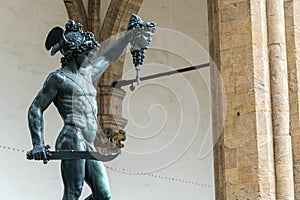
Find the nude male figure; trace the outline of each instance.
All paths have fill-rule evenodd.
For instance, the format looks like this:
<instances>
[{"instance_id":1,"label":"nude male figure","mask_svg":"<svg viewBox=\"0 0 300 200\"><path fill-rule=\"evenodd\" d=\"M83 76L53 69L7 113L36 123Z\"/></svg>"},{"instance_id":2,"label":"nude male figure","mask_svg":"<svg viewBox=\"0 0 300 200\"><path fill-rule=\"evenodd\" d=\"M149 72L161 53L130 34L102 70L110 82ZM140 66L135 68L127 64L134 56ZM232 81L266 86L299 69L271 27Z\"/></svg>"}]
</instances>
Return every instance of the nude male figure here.
<instances>
[{"instance_id":1,"label":"nude male figure","mask_svg":"<svg viewBox=\"0 0 300 200\"><path fill-rule=\"evenodd\" d=\"M32 155L35 160L47 160L47 156L43 136L43 113L53 102L65 123L56 141L55 150L65 150L88 151L94 150L93 142L96 136L97 126L97 112L96 91L92 83L106 70L110 63L117 59L122 54L128 43L140 45L137 47L143 49L147 49L155 28L154 23L148 23L143 22L146 27L144 31L147 34L143 37L138 37L140 41L133 40L136 34L126 32L106 47L99 57L92 61L91 57L99 45L94 39L93 33L87 32L83 32L80 24L77 24L73 21L69 21L66 25L66 31L61 27L56 27L52 29L48 35L46 43L46 48L51 51L51 56L60 51L62 54L62 68L50 74L29 108L28 117L29 127L31 135L33 147L31 151ZM87 159L61 160L61 170L64 186L64 191L63 200L78 200L81 194L84 182L90 186L92 193L87 199L92 200L109 200L111 197L108 179L105 168L101 162Z\"/></svg>"}]
</instances>

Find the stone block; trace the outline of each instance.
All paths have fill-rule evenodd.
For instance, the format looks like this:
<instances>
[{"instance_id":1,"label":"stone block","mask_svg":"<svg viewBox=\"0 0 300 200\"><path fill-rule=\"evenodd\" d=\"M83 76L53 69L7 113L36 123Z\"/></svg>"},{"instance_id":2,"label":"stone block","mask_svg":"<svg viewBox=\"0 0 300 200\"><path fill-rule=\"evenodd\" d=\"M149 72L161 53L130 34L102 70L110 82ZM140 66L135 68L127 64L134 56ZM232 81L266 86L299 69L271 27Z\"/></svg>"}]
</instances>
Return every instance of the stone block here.
<instances>
[{"instance_id":1,"label":"stone block","mask_svg":"<svg viewBox=\"0 0 300 200\"><path fill-rule=\"evenodd\" d=\"M232 149L226 148L224 150L225 167L225 169L227 169L236 168L238 164L237 154L237 150L236 148Z\"/></svg>"},{"instance_id":2,"label":"stone block","mask_svg":"<svg viewBox=\"0 0 300 200\"><path fill-rule=\"evenodd\" d=\"M238 172L238 169L236 168L227 168L229 169L225 169L225 177L228 183L229 184L236 185L238 181L238 175L237 177Z\"/></svg>"}]
</instances>

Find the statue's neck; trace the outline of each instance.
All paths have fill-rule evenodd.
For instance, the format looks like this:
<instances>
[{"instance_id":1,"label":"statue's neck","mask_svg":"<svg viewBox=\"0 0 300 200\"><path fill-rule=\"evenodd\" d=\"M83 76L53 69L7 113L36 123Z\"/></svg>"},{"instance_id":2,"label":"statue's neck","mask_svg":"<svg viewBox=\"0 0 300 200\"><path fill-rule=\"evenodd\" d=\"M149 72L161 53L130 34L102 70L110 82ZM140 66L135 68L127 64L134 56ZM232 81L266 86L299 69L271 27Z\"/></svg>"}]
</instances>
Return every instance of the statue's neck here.
<instances>
[{"instance_id":1,"label":"statue's neck","mask_svg":"<svg viewBox=\"0 0 300 200\"><path fill-rule=\"evenodd\" d=\"M72 73L78 74L80 69L80 65L77 64L74 59L72 59L69 64L70 65L68 65L64 67L65 69L66 70Z\"/></svg>"}]
</instances>

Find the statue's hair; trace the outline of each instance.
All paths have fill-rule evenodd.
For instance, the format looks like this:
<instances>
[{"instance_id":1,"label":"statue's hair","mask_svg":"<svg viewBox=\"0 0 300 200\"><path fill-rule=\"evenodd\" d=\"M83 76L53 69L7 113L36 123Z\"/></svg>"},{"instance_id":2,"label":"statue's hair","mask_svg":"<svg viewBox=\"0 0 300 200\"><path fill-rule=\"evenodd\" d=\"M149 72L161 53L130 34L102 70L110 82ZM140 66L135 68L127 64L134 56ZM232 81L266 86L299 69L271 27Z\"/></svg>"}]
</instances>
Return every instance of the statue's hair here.
<instances>
[{"instance_id":1,"label":"statue's hair","mask_svg":"<svg viewBox=\"0 0 300 200\"><path fill-rule=\"evenodd\" d=\"M93 50L101 46L99 44L94 38L94 34L91 32L83 32L81 24L75 24L74 20L69 20L71 21L68 21L65 27L65 31L64 34L65 40L62 42L61 47L61 53L65 56L61 58L62 67L68 65L71 59L78 56L81 53L88 50Z\"/></svg>"},{"instance_id":2,"label":"statue's hair","mask_svg":"<svg viewBox=\"0 0 300 200\"><path fill-rule=\"evenodd\" d=\"M150 32L154 33L156 29L156 23L152 22L145 22L138 16L134 14L132 14L130 18L130 19L127 29L128 30L138 29L142 31L152 31Z\"/></svg>"}]
</instances>

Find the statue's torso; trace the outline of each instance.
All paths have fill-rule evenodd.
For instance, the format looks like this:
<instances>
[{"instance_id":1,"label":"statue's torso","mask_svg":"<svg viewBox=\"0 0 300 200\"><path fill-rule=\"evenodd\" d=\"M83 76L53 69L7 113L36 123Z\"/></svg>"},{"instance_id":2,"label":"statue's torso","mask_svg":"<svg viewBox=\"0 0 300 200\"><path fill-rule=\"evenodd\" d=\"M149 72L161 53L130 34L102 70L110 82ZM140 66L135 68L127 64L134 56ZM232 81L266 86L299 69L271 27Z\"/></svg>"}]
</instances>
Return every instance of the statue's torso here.
<instances>
[{"instance_id":1,"label":"statue's torso","mask_svg":"<svg viewBox=\"0 0 300 200\"><path fill-rule=\"evenodd\" d=\"M85 141L92 144L96 135L97 127L97 113L96 90L92 84L92 80L89 73L86 73L78 75L76 74L65 72L62 69L57 71L63 80L59 86L58 92L56 97L54 103L63 119L66 126L73 126L79 130L81 134ZM59 138L64 136L60 135Z\"/></svg>"}]
</instances>

